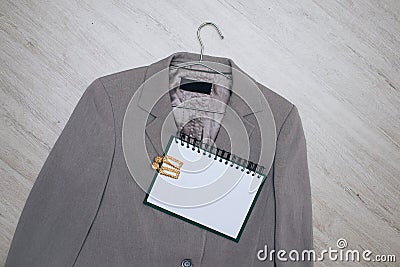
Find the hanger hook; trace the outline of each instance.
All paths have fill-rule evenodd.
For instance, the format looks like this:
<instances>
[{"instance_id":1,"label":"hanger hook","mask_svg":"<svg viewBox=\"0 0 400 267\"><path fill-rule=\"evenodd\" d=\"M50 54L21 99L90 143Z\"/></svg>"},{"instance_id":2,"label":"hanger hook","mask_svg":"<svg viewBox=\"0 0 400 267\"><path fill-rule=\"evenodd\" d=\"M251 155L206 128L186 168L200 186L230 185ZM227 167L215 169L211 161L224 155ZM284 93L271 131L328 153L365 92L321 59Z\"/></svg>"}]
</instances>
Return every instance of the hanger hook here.
<instances>
[{"instance_id":1,"label":"hanger hook","mask_svg":"<svg viewBox=\"0 0 400 267\"><path fill-rule=\"evenodd\" d=\"M212 22L203 22L198 28L197 33L197 37L199 41L201 47L200 58L200 62L202 61L203 57L204 45L202 41L200 36L200 32L201 28L207 25L209 25L214 26L214 27L217 31L221 39L224 39L224 37L221 32L217 25Z\"/></svg>"}]
</instances>

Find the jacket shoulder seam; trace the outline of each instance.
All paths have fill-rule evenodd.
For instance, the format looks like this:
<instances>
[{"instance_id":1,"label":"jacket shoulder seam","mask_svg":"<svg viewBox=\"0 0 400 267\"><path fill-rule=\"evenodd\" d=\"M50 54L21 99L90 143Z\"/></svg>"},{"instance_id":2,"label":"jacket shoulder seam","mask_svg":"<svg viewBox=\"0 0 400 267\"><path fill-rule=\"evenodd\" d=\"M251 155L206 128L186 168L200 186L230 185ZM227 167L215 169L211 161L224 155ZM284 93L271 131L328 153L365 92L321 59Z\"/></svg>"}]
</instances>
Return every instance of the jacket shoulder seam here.
<instances>
[{"instance_id":1,"label":"jacket shoulder seam","mask_svg":"<svg viewBox=\"0 0 400 267\"><path fill-rule=\"evenodd\" d=\"M100 82L101 86L105 93L107 97L107 99L110 105L111 109L112 117L113 121L114 133L114 139L116 134L115 116L114 109L112 103L111 98L104 85L102 81L101 82L101 78L102 77L98 78L99 82Z\"/></svg>"},{"instance_id":2,"label":"jacket shoulder seam","mask_svg":"<svg viewBox=\"0 0 400 267\"><path fill-rule=\"evenodd\" d=\"M279 140L279 136L280 136L282 130L286 123L288 118L292 112L295 106L294 104L291 104L291 107L282 124L277 135L277 140Z\"/></svg>"}]
</instances>

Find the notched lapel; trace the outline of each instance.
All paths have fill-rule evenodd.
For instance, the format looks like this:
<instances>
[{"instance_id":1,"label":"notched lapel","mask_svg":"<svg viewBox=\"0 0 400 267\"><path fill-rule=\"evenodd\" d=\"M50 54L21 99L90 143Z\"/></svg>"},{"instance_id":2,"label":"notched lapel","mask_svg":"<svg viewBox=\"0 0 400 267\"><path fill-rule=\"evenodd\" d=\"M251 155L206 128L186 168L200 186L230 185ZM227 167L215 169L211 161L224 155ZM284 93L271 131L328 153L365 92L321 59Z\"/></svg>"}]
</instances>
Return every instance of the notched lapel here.
<instances>
[{"instance_id":1,"label":"notched lapel","mask_svg":"<svg viewBox=\"0 0 400 267\"><path fill-rule=\"evenodd\" d=\"M161 131L166 118L172 111L172 106L169 97L170 97L168 92L163 94L159 100L151 110L149 114L150 117L154 117L151 122L146 125L145 132L151 143L159 156L163 153L161 138Z\"/></svg>"}]
</instances>

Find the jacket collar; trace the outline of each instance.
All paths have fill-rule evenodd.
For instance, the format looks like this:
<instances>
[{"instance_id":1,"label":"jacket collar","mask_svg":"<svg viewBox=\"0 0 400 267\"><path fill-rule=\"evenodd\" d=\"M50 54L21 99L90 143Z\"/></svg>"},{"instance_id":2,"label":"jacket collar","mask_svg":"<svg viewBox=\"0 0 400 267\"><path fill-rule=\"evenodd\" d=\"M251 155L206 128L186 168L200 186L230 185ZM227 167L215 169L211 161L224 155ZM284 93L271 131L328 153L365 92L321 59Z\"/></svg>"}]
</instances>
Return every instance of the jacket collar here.
<instances>
[{"instance_id":1,"label":"jacket collar","mask_svg":"<svg viewBox=\"0 0 400 267\"><path fill-rule=\"evenodd\" d=\"M169 92L169 66L174 58L182 59L184 61L198 61L199 54L188 52L178 52L149 65L146 71L142 88L138 102L138 106L154 116L154 120L146 125L146 133L158 154L162 154L161 135L160 135L166 116L171 113L172 107ZM228 107L232 108L242 120L247 132L249 138L255 126L251 122L246 119L247 116L264 110L260 100L259 91L250 88L256 86L255 81L239 68L234 61L228 58L207 55L203 55L203 62L208 65L221 69L231 68L232 72L232 93L228 103ZM224 149L229 149L229 136L224 132L220 131L217 136L216 143Z\"/></svg>"}]
</instances>

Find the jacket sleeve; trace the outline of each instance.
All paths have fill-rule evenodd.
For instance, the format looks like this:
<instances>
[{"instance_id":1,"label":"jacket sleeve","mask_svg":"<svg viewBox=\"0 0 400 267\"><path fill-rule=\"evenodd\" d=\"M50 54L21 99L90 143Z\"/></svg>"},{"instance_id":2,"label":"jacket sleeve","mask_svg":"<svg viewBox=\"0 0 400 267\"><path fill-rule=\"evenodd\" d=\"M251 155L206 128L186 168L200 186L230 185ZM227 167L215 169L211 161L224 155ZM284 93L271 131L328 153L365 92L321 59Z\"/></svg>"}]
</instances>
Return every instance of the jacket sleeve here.
<instances>
[{"instance_id":1,"label":"jacket sleeve","mask_svg":"<svg viewBox=\"0 0 400 267\"><path fill-rule=\"evenodd\" d=\"M76 106L60 135L50 152L27 198L13 238L6 262L6 266L72 266L79 252L98 210L108 178L113 158L115 145L115 136L113 114L111 103L106 91L100 80L96 79L87 88Z\"/></svg>"},{"instance_id":2,"label":"jacket sleeve","mask_svg":"<svg viewBox=\"0 0 400 267\"><path fill-rule=\"evenodd\" d=\"M309 250L313 248L312 208L310 184L307 158L306 143L301 121L297 108L293 106L284 122L282 127L278 135L275 160L274 165L274 183L276 210L275 224L275 256L276 266L313 266L313 262L308 260L308 256L306 254L306 261L302 261L302 254L303 250ZM296 258L296 254L289 255L291 250L297 250L300 256L300 261L294 261L291 259ZM283 250L287 253L283 255L284 260L279 260L278 255L278 250Z\"/></svg>"}]
</instances>

